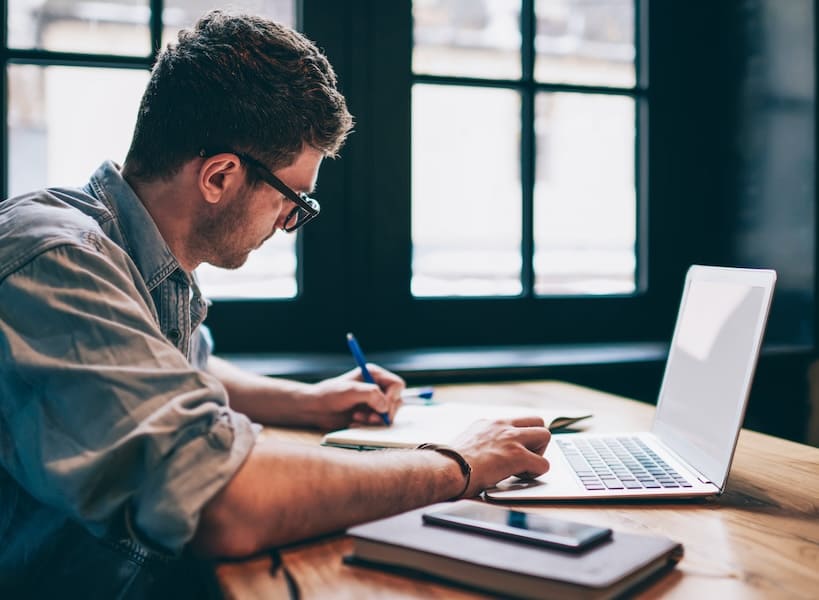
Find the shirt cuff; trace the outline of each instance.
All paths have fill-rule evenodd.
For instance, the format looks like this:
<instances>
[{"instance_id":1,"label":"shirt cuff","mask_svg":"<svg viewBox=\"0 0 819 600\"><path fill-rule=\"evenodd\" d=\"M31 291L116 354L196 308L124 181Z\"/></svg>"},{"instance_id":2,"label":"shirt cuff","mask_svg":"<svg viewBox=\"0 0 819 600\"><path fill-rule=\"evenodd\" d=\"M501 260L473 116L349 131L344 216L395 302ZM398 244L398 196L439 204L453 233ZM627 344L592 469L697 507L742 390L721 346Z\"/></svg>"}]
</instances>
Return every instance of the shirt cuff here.
<instances>
[{"instance_id":1,"label":"shirt cuff","mask_svg":"<svg viewBox=\"0 0 819 600\"><path fill-rule=\"evenodd\" d=\"M193 437L186 443L176 448L158 467L133 500L133 523L138 533L149 540L148 547L178 554L195 534L202 509L233 477L251 452L259 431L246 416L223 407L214 417L210 427L204 434Z\"/></svg>"}]
</instances>

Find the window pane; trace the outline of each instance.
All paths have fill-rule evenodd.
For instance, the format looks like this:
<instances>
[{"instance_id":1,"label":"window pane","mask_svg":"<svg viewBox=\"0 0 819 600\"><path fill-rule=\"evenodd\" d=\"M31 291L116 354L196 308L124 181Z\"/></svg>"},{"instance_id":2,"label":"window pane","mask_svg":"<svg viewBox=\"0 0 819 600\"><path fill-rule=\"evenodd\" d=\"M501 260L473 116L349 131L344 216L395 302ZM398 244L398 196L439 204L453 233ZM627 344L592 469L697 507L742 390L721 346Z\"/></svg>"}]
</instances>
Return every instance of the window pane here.
<instances>
[{"instance_id":1,"label":"window pane","mask_svg":"<svg viewBox=\"0 0 819 600\"><path fill-rule=\"evenodd\" d=\"M121 55L147 56L150 51L149 10L149 0L90 1L58 0L9 0L8 7L9 46L19 48L35 48L56 51L82 52Z\"/></svg>"},{"instance_id":2,"label":"window pane","mask_svg":"<svg viewBox=\"0 0 819 600\"><path fill-rule=\"evenodd\" d=\"M296 278L297 258L295 250L296 235L289 235L282 232L278 232L260 248L251 253L245 265L235 270L227 270L203 264L196 270L205 295L210 298L231 299L291 298L297 295L297 282Z\"/></svg>"},{"instance_id":3,"label":"window pane","mask_svg":"<svg viewBox=\"0 0 819 600\"><path fill-rule=\"evenodd\" d=\"M141 70L11 65L8 69L9 87L9 194L15 195L51 185L82 185L104 159L110 159L122 163L129 147L141 95L149 74Z\"/></svg>"},{"instance_id":4,"label":"window pane","mask_svg":"<svg viewBox=\"0 0 819 600\"><path fill-rule=\"evenodd\" d=\"M246 264L235 270L227 270L205 265L198 268L197 272L204 294L210 298L216 299L293 298L297 293L297 258L296 245L297 235L288 235L279 232L259 249L251 253ZM212 9L220 9L234 13L241 12L268 17L287 25L294 27L296 0L232 0L226 3L215 0L165 0L163 14L164 21L163 44L175 43L178 31L183 28L192 26L201 15Z\"/></svg>"},{"instance_id":5,"label":"window pane","mask_svg":"<svg viewBox=\"0 0 819 600\"><path fill-rule=\"evenodd\" d=\"M634 0L536 0L536 47L535 76L538 81L548 82L615 86L635 86L635 66Z\"/></svg>"},{"instance_id":6,"label":"window pane","mask_svg":"<svg viewBox=\"0 0 819 600\"><path fill-rule=\"evenodd\" d=\"M485 78L517 79L521 76L520 2L507 0L486 2L470 0L414 0L413 5L414 31L413 70L417 73L456 76L471 76Z\"/></svg>"},{"instance_id":7,"label":"window pane","mask_svg":"<svg viewBox=\"0 0 819 600\"><path fill-rule=\"evenodd\" d=\"M535 290L537 294L591 294L630 293L635 291L636 194L634 177L635 103L632 98L618 96L560 93L543 93L536 97L536 126L537 144L534 216L535 260Z\"/></svg>"},{"instance_id":8,"label":"window pane","mask_svg":"<svg viewBox=\"0 0 819 600\"><path fill-rule=\"evenodd\" d=\"M413 253L411 290L415 296L452 296L515 295L521 293L521 188L519 170L520 96L512 90L428 85L415 85L413 89L412 160L412 233Z\"/></svg>"},{"instance_id":9,"label":"window pane","mask_svg":"<svg viewBox=\"0 0 819 600\"><path fill-rule=\"evenodd\" d=\"M206 11L218 9L234 13L245 13L258 15L271 18L281 23L291 26L295 26L295 14L296 0L231 0L227 2L216 0L165 0L164 4L163 17L165 27L163 33L163 45L175 42L177 34L180 29L192 26Z\"/></svg>"}]
</instances>

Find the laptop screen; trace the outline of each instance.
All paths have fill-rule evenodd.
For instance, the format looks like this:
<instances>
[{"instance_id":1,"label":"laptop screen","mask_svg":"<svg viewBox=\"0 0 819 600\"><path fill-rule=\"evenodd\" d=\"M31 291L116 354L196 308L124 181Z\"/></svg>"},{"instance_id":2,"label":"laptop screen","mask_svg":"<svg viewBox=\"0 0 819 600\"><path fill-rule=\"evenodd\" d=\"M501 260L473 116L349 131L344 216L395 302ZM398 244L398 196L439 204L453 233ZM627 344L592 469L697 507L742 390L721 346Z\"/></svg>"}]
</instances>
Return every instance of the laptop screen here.
<instances>
[{"instance_id":1,"label":"laptop screen","mask_svg":"<svg viewBox=\"0 0 819 600\"><path fill-rule=\"evenodd\" d=\"M694 266L689 272L669 353L652 431L668 446L720 488L724 488L738 434L743 421L746 403L758 356L775 280L775 272L769 271Z\"/></svg>"}]
</instances>

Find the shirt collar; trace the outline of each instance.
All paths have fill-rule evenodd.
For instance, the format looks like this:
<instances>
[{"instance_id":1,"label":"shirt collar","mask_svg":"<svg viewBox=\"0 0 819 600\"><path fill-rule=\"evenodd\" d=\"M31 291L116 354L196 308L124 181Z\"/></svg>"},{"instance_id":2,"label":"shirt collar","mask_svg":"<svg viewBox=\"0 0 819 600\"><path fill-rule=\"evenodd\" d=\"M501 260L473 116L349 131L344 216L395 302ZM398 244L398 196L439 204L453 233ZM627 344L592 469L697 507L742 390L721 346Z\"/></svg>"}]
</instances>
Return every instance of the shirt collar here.
<instances>
[{"instance_id":1,"label":"shirt collar","mask_svg":"<svg viewBox=\"0 0 819 600\"><path fill-rule=\"evenodd\" d=\"M107 205L114 216L114 220L123 238L124 248L134 262L141 274L149 290L152 290L178 269L190 282L190 277L183 270L162 236L152 218L134 191L122 176L118 165L111 161L105 161L92 176L89 183L92 193Z\"/></svg>"}]
</instances>

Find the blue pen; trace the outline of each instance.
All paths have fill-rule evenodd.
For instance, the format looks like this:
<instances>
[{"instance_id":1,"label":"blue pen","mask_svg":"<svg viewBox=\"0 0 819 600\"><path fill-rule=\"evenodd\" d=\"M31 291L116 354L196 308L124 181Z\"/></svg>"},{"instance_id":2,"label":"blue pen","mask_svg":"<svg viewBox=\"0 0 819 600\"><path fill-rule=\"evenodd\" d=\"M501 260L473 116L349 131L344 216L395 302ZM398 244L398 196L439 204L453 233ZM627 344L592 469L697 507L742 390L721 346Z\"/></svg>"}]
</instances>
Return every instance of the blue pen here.
<instances>
[{"instance_id":1,"label":"blue pen","mask_svg":"<svg viewBox=\"0 0 819 600\"><path fill-rule=\"evenodd\" d=\"M405 404L416 404L429 405L435 403L433 399L434 390L430 387L421 387L419 388L406 388L401 395L402 399Z\"/></svg>"},{"instance_id":2,"label":"blue pen","mask_svg":"<svg viewBox=\"0 0 819 600\"><path fill-rule=\"evenodd\" d=\"M356 339L352 333L347 333L347 342L350 350L356 363L360 369L365 382L375 384L375 381L368 370L366 364L366 360L360 347ZM383 413L379 413L385 425L390 425L389 413L385 412Z\"/></svg>"}]
</instances>

